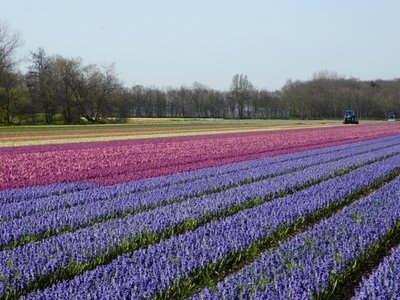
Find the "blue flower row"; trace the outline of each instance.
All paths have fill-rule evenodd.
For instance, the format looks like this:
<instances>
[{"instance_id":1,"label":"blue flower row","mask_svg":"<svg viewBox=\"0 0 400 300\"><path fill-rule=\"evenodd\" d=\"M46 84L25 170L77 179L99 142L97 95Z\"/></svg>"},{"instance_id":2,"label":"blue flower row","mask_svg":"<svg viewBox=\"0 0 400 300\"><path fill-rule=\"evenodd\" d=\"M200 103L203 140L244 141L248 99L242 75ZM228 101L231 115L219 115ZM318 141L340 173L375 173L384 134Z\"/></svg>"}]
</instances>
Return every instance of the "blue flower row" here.
<instances>
[{"instance_id":1,"label":"blue flower row","mask_svg":"<svg viewBox=\"0 0 400 300\"><path fill-rule=\"evenodd\" d=\"M145 197L118 197L105 201L90 203L85 205L62 209L28 216L23 218L0 222L0 246L5 246L33 236L44 235L49 232L55 232L67 229L72 231L91 223L123 214L131 213L143 209L143 207L149 208L167 204L169 199L165 198L168 193L156 192L151 198L147 193ZM347 169L365 163L370 163L375 160L393 154L400 153L400 149L397 145L388 148L361 154L334 161L313 166L291 173L267 179L218 193L204 196L211 199L226 198L230 198L234 195L241 195L240 197L246 199L252 199L258 197L257 190L262 189L263 196L270 195L291 190L305 184L331 175L338 171ZM241 178L240 173L232 173L229 177L222 179L226 182L238 181L237 177ZM257 172L255 171L250 173L260 176L269 169L275 169L267 166ZM189 194L193 191L188 185ZM276 169L280 170L280 166L276 164ZM177 196L171 198L180 198Z\"/></svg>"},{"instance_id":2,"label":"blue flower row","mask_svg":"<svg viewBox=\"0 0 400 300\"><path fill-rule=\"evenodd\" d=\"M238 213L225 219L216 220L196 229L124 255L120 255L111 263L86 272L70 281L63 281L45 290L30 295L29 299L52 299L56 298L93 299L131 299L152 297L179 281L187 279L196 272L206 268L211 264L220 263L232 253L244 250L252 244L271 235L278 229L342 199L356 190L369 185L397 169L400 164L400 157L396 156L358 169L342 176L336 177L293 194ZM63 246L59 243L51 254L54 259L45 265L51 269L60 258L66 256L65 261L69 259L84 261L84 257L101 253L120 235L126 235L129 228L125 227L120 231L108 232L104 229L90 236L77 232L75 241L65 239L64 247L71 247L68 252L59 251ZM35 268L28 264L27 269L22 269L30 260L34 261L48 255L48 253L41 254L38 248L36 254L21 259L15 266L14 272L9 273L8 278L12 281L12 274L18 271L26 275L30 269L33 277L44 272L38 269L40 264ZM147 231L164 230L168 227L164 225L167 218L163 215L155 214L156 219L140 218ZM212 201L198 209L197 215L191 215L189 210L175 210L175 218L183 220L182 214L194 218L200 218L203 211L208 209L207 204L218 210L219 204ZM263 193L263 185L260 184L256 190L261 196ZM345 248L342 242L335 247ZM94 245L98 245L98 253L96 250ZM228 197L223 201L229 201Z\"/></svg>"},{"instance_id":3,"label":"blue flower row","mask_svg":"<svg viewBox=\"0 0 400 300\"><path fill-rule=\"evenodd\" d=\"M349 164L360 163L359 159L370 161L388 153L392 153L393 149L385 149L367 153L332 163L319 165L300 172L277 177L271 181L260 182L227 191L222 193L190 199L187 201L158 208L120 219L111 220L76 232L44 240L40 243L31 244L18 248L13 251L3 251L0 255L0 266L11 266L1 271L10 281L16 271L22 274L31 274L30 282L36 280L39 275L44 276L54 272L58 269L67 266L71 261L70 257L74 257L73 262L85 262L118 247L121 243L140 237L144 232L159 233L165 232L168 228L180 226L190 220L199 220L228 211L233 207L248 203L253 199L258 198L262 199L284 188L289 188L304 183L309 179L324 176L336 170L348 167ZM21 289L27 281L18 279L18 283L12 288ZM298 194L299 197L309 194L314 189L309 189ZM322 185L328 187L333 181L329 181ZM49 268L48 256L52 258L52 262ZM343 194L336 194L338 200ZM32 264L25 264L30 260ZM336 180L343 180L341 177Z\"/></svg>"},{"instance_id":4,"label":"blue flower row","mask_svg":"<svg viewBox=\"0 0 400 300\"><path fill-rule=\"evenodd\" d=\"M400 247L398 247L393 249L391 255L384 258L384 260L371 275L367 278L363 278L363 280L360 288L356 289L355 300L380 299L398 299L400 296ZM400 195L400 188L398 188L397 195Z\"/></svg>"},{"instance_id":5,"label":"blue flower row","mask_svg":"<svg viewBox=\"0 0 400 300\"><path fill-rule=\"evenodd\" d=\"M400 196L399 192L400 176L368 197L355 202L332 217L323 221L304 233L297 235L291 239L282 243L278 249L268 251L252 263L226 278L218 284L214 291L208 287L191 299L205 299L312 299L316 293L328 288L329 284L334 282L335 278L360 256L366 253L367 249L380 241L400 220ZM380 284L372 287L376 293L381 288L380 297L373 297L379 294L368 294L368 288L364 288L361 299L398 299L396 298L387 297L385 287L391 284L398 285L399 276L393 273L385 278L389 281L381 280ZM391 265L387 264L383 272L387 272ZM363 297L367 295L372 297Z\"/></svg>"},{"instance_id":6,"label":"blue flower row","mask_svg":"<svg viewBox=\"0 0 400 300\"><path fill-rule=\"evenodd\" d=\"M163 198L164 202L171 202L181 199L228 188L234 185L238 185L275 176L319 163L335 160L387 147L393 147L399 145L400 137L380 139L359 143L355 149L353 145L347 145L348 148L340 147L334 147L328 151L324 149L318 151L314 150L309 153L300 153L296 155L288 155L277 158L260 159L246 163L241 163L213 168L195 172L161 178L157 179L158 185L154 185L154 179L141 182L135 182L108 187L77 185L77 192L71 192L74 185L66 184L60 192L64 192L63 196L56 195L45 198L33 198L29 200L7 203L3 205L0 214L0 221L9 221L15 218L22 218L30 215L79 206L84 206L95 202L121 199L134 202L148 204L147 198ZM55 187L51 185L47 194L51 194ZM145 204L142 208L146 208Z\"/></svg>"}]
</instances>

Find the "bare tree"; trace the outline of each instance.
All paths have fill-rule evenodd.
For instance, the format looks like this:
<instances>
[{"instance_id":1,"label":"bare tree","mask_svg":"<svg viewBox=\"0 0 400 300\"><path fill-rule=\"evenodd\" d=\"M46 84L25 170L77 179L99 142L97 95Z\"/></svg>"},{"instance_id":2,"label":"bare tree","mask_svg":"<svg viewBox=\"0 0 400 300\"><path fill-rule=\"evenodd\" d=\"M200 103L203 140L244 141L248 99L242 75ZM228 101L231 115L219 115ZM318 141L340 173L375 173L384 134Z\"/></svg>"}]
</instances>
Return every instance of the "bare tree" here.
<instances>
[{"instance_id":1,"label":"bare tree","mask_svg":"<svg viewBox=\"0 0 400 300\"><path fill-rule=\"evenodd\" d=\"M167 114L166 108L167 110L166 104L167 106L166 96L165 92L159 89L155 88L154 90L153 88L153 101L155 109L155 116L158 117L165 117Z\"/></svg>"},{"instance_id":2,"label":"bare tree","mask_svg":"<svg viewBox=\"0 0 400 300\"><path fill-rule=\"evenodd\" d=\"M56 112L56 97L52 88L52 84L53 80L52 75L52 60L46 54L44 48L38 48L35 52L31 52L31 63L26 79L33 105L36 107L37 111L44 112L46 124L51 124L54 122L53 117Z\"/></svg>"},{"instance_id":3,"label":"bare tree","mask_svg":"<svg viewBox=\"0 0 400 300\"><path fill-rule=\"evenodd\" d=\"M113 109L112 104L113 95L119 87L119 82L115 75L114 65L105 66L101 69L95 65L89 65L81 68L81 75L78 81L77 91L79 95L77 99L77 102L79 106L81 116L91 123L104 122L104 119L111 115Z\"/></svg>"},{"instance_id":4,"label":"bare tree","mask_svg":"<svg viewBox=\"0 0 400 300\"><path fill-rule=\"evenodd\" d=\"M19 33L12 32L9 28L6 23L5 23L0 20L0 75L5 71L10 71L13 67L16 62L15 61L13 56L15 51L22 43L21 37Z\"/></svg>"},{"instance_id":5,"label":"bare tree","mask_svg":"<svg viewBox=\"0 0 400 300\"><path fill-rule=\"evenodd\" d=\"M249 110L249 102L252 89L253 91L253 86L249 80L248 81L247 75L239 74L235 74L232 80L229 97L232 99L235 104L239 118L241 119L245 117L245 110Z\"/></svg>"},{"instance_id":6,"label":"bare tree","mask_svg":"<svg viewBox=\"0 0 400 300\"><path fill-rule=\"evenodd\" d=\"M4 111L5 115L4 119L6 123L11 123L12 121L11 109L12 103L15 99L13 92L19 83L18 76L14 69L16 62L14 58L14 54L16 49L21 45L22 41L20 35L11 31L8 26L4 22L0 21L0 110Z\"/></svg>"},{"instance_id":7,"label":"bare tree","mask_svg":"<svg viewBox=\"0 0 400 300\"><path fill-rule=\"evenodd\" d=\"M52 76L53 80L52 87L60 111L64 117L64 123L68 124L79 123L80 114L79 110L80 92L82 89L83 76L82 71L82 64L81 59L73 58L65 58L61 56L57 56L53 58L52 69Z\"/></svg>"}]
</instances>

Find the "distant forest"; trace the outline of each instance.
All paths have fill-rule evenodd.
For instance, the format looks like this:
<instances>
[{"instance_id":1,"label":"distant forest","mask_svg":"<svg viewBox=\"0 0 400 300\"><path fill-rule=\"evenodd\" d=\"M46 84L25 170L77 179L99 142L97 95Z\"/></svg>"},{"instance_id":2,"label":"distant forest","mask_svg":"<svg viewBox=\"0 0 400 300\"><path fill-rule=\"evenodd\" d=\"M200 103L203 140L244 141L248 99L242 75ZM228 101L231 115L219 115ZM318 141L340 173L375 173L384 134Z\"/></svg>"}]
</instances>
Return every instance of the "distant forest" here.
<instances>
[{"instance_id":1,"label":"distant forest","mask_svg":"<svg viewBox=\"0 0 400 300\"><path fill-rule=\"evenodd\" d=\"M81 58L67 58L60 55L47 55L44 49L40 48L30 53L27 71L23 73L18 68L19 64L14 59L15 50L21 45L21 36L10 31L6 24L0 22L0 123L5 124L76 124L84 121L89 123L120 122L129 117L173 117L208 118L285 118L311 119L342 118L345 109L353 108L361 119L366 118L385 119L388 112L400 113L400 79L362 81L355 78L345 78L329 71L321 71L315 74L312 79L306 81L288 80L281 90L273 91L255 88L245 74L234 74L229 91L223 91L212 89L200 83L195 83L190 87L172 87L163 89L138 85L130 87L123 86L117 76L113 65L102 67L84 64Z\"/></svg>"}]
</instances>

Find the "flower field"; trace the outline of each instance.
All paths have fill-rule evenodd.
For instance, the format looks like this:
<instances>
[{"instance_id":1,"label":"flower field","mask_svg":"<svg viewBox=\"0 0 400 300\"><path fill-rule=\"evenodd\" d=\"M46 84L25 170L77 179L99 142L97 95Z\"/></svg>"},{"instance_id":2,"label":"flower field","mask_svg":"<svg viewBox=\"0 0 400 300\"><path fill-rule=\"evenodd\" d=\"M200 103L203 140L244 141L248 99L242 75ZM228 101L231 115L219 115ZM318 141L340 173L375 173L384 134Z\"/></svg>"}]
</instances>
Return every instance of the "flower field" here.
<instances>
[{"instance_id":1,"label":"flower field","mask_svg":"<svg viewBox=\"0 0 400 300\"><path fill-rule=\"evenodd\" d=\"M331 299L397 299L400 294L400 126L396 124L368 125L194 136L149 139L7 147L0 148L0 299Z\"/></svg>"},{"instance_id":2,"label":"flower field","mask_svg":"<svg viewBox=\"0 0 400 300\"><path fill-rule=\"evenodd\" d=\"M2 164L0 174L0 189L13 188L64 182L72 182L83 181L110 185L130 181L221 165L265 157L318 148L392 134L398 132L399 126L379 125L365 125L354 128L348 127L335 127L315 129L305 129L268 132L260 132L182 137L118 141L77 143L54 145L7 147L0 148L0 156Z\"/></svg>"}]
</instances>

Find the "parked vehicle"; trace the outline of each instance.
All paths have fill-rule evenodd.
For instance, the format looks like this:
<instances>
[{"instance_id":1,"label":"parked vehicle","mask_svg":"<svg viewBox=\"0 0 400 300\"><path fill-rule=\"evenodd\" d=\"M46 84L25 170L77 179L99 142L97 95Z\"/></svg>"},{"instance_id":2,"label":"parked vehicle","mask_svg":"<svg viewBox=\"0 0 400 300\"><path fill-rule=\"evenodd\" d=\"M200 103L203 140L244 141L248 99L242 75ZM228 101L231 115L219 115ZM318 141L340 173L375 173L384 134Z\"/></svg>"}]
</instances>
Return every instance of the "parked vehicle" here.
<instances>
[{"instance_id":1,"label":"parked vehicle","mask_svg":"<svg viewBox=\"0 0 400 300\"><path fill-rule=\"evenodd\" d=\"M356 116L355 110L349 109L345 111L343 123L346 124L359 124L359 122Z\"/></svg>"}]
</instances>

